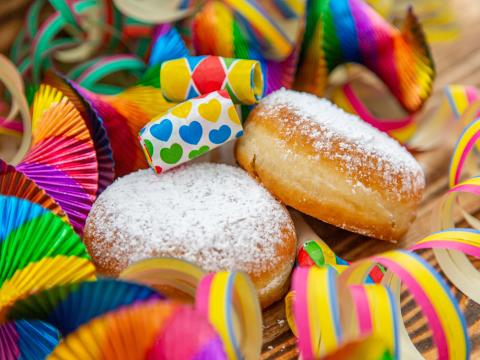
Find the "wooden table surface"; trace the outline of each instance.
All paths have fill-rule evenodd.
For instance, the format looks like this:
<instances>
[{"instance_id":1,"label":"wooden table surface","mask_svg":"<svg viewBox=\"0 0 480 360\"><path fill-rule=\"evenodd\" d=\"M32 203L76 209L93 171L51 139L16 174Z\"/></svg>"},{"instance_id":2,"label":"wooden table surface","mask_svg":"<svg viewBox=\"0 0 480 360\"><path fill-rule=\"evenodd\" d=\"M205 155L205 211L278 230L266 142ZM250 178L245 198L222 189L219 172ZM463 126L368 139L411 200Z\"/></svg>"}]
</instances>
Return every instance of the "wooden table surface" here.
<instances>
[{"instance_id":1,"label":"wooden table surface","mask_svg":"<svg viewBox=\"0 0 480 360\"><path fill-rule=\"evenodd\" d=\"M325 240L338 255L347 260L351 261L396 248L404 248L429 234L431 229L431 212L438 200L447 190L447 169L453 144L446 144L440 149L419 155L418 159L424 168L427 179L427 186L424 199L419 209L417 219L406 236L396 244L370 239L347 232L309 218L308 222L321 238ZM426 110L435 108L439 103L443 87L448 84L464 84L480 86L480 0L457 0L451 1L460 26L461 33L459 38L453 42L432 44L432 48L437 70L434 94L426 106ZM283 300L269 307L264 313L264 343L262 359L293 359L298 357L295 339L290 331L285 318ZM426 357L434 359L437 355L431 340L431 335L425 322L414 302L406 292L401 296L403 316L407 327L416 346L420 348ZM6 52L15 34L22 25L22 20L29 0L0 1L0 20L4 29L0 41L0 52ZM456 296L466 317L472 342L473 358L480 358L480 306L476 304L454 290ZM480 212L480 201L473 199L466 205L475 212ZM435 263L432 253L427 251L421 254L434 265Z\"/></svg>"},{"instance_id":2,"label":"wooden table surface","mask_svg":"<svg viewBox=\"0 0 480 360\"><path fill-rule=\"evenodd\" d=\"M416 156L426 173L427 185L424 199L419 209L416 221L403 239L395 244L367 238L341 230L307 217L308 222L321 238L325 240L338 255L346 260L351 261L389 250L403 248L416 242L431 232L432 211L438 200L448 189L447 178L449 159L455 139L452 135L452 141L438 149ZM425 112L436 107L441 100L443 88L449 84L462 84L480 86L480 0L457 0L452 2L452 7L458 20L461 32L459 38L450 42L432 44L432 49L437 71L434 94L427 104ZM283 300L269 307L264 313L264 343L262 359L293 359L299 357L295 339L289 328L285 318ZM404 292L401 298L403 319L414 343L428 359L436 359L437 355L426 321L408 293ZM480 358L480 306L453 289L466 318L472 343L472 358ZM470 198L467 206L479 216L480 210L480 201ZM421 254L438 269L431 251L425 251Z\"/></svg>"}]
</instances>

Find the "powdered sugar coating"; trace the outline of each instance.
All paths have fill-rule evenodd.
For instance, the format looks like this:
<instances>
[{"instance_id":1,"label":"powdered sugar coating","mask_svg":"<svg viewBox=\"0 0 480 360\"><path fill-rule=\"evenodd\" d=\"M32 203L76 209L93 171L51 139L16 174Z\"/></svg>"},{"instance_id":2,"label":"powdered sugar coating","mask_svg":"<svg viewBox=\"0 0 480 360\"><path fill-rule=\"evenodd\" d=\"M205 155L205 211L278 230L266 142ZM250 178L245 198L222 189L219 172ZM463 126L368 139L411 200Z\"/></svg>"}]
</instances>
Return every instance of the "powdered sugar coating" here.
<instances>
[{"instance_id":1,"label":"powdered sugar coating","mask_svg":"<svg viewBox=\"0 0 480 360\"><path fill-rule=\"evenodd\" d=\"M282 230L294 231L292 223L285 209L267 191L245 172L238 168L221 164L200 163L184 166L158 176L149 170L141 170L117 180L101 194L95 203L87 221L87 229L92 237L104 239L104 243L94 244L90 251L95 259L107 261L111 257L130 263L153 256L175 256L198 264L207 271L230 270L234 269L249 272L269 271L277 266L276 248L283 245Z\"/></svg>"},{"instance_id":2,"label":"powdered sugar coating","mask_svg":"<svg viewBox=\"0 0 480 360\"><path fill-rule=\"evenodd\" d=\"M349 114L339 108L328 100L319 98L311 94L282 89L264 98L261 103L261 108L265 116L278 116L279 109L285 108L297 115L292 126L290 119L279 118L280 131L283 138L289 140L297 134L307 137L320 155L338 161L338 166L348 173L352 185L362 181L362 175L368 177L368 173L362 174L362 169L368 168L373 170L384 179L387 184L398 180L396 187L403 193L411 193L423 189L425 183L423 170L413 156L402 146L392 138L363 121L355 115ZM357 152L361 156L351 156L352 152Z\"/></svg>"}]
</instances>

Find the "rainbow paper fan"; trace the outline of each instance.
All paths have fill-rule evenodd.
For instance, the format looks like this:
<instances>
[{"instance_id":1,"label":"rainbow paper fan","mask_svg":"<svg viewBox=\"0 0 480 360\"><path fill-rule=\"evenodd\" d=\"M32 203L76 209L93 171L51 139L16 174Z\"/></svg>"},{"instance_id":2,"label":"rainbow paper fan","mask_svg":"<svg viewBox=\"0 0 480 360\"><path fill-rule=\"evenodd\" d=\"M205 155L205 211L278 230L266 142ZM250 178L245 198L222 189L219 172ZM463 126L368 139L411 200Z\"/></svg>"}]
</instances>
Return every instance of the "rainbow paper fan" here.
<instances>
[{"instance_id":1,"label":"rainbow paper fan","mask_svg":"<svg viewBox=\"0 0 480 360\"><path fill-rule=\"evenodd\" d=\"M84 359L123 359L127 360L160 359L227 359L220 339L205 317L194 311L191 307L166 301L151 301L122 309L98 318L80 327L77 331L66 337L58 347L52 352L51 357L57 359L79 358Z\"/></svg>"},{"instance_id":2,"label":"rainbow paper fan","mask_svg":"<svg viewBox=\"0 0 480 360\"><path fill-rule=\"evenodd\" d=\"M50 195L62 207L76 231L82 233L86 218L96 197L98 186L98 167L95 148L84 120L71 102L59 91L47 85L42 85L36 95L34 101L32 123L33 127L32 136L32 147L17 168L21 172L34 181Z\"/></svg>"},{"instance_id":3,"label":"rainbow paper fan","mask_svg":"<svg viewBox=\"0 0 480 360\"><path fill-rule=\"evenodd\" d=\"M420 23L410 7L407 12L402 27L398 29L387 22L372 8L362 0L310 1L305 34L300 63L298 70L296 87L322 96L327 84L327 77L337 66L347 63L358 63L364 65L380 78L408 112L414 112L420 109L431 93L435 71L433 60Z\"/></svg>"},{"instance_id":4,"label":"rainbow paper fan","mask_svg":"<svg viewBox=\"0 0 480 360\"><path fill-rule=\"evenodd\" d=\"M139 131L144 126L154 117L164 112L176 104L166 102L160 90L149 86L135 86L126 90L119 94L110 96L104 95L99 95L86 90L76 84L72 84L74 87L91 106L100 115L104 122L111 145L115 162L115 172L116 176L122 176L139 169L148 167L142 150L139 144L137 137Z\"/></svg>"},{"instance_id":5,"label":"rainbow paper fan","mask_svg":"<svg viewBox=\"0 0 480 360\"><path fill-rule=\"evenodd\" d=\"M17 170L0 159L0 194L7 196L14 196L40 205L44 208L49 210L56 215L60 217L63 221L68 222L66 215L56 201L50 196L33 181Z\"/></svg>"},{"instance_id":6,"label":"rainbow paper fan","mask_svg":"<svg viewBox=\"0 0 480 360\"><path fill-rule=\"evenodd\" d=\"M146 286L114 279L105 278L94 281L88 281L57 286L38 293L16 303L9 311L8 318L12 320L21 319L41 320L53 325L59 330L62 336L66 336L83 324L99 316L128 305L154 299L164 299L163 295Z\"/></svg>"},{"instance_id":7,"label":"rainbow paper fan","mask_svg":"<svg viewBox=\"0 0 480 360\"><path fill-rule=\"evenodd\" d=\"M59 342L59 338L58 331L50 325L39 321L34 321L18 320L20 321L10 322L0 325L0 359L4 360L29 359L42 359L47 357L53 350Z\"/></svg>"},{"instance_id":8,"label":"rainbow paper fan","mask_svg":"<svg viewBox=\"0 0 480 360\"><path fill-rule=\"evenodd\" d=\"M81 240L71 227L49 211L38 205L25 200L14 197L0 196L0 323L7 315L9 310L15 302L25 298L37 292L59 285L94 278L95 269L89 258L84 245Z\"/></svg>"},{"instance_id":9,"label":"rainbow paper fan","mask_svg":"<svg viewBox=\"0 0 480 360\"><path fill-rule=\"evenodd\" d=\"M86 123L93 141L96 153L98 164L98 183L97 196L113 182L115 174L113 156L109 138L108 138L103 119L97 113L74 88L71 81L53 72L48 72L45 78L45 82L63 93L74 105Z\"/></svg>"}]
</instances>

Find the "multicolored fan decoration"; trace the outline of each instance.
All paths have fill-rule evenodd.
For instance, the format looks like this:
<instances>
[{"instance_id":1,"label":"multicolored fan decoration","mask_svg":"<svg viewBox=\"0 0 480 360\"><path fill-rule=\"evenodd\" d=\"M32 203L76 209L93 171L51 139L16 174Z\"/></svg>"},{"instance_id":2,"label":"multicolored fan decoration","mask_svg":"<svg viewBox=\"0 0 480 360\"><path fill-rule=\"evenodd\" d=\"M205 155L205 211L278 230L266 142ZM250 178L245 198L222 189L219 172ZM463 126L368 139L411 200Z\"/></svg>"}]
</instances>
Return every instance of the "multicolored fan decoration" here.
<instances>
[{"instance_id":1,"label":"multicolored fan decoration","mask_svg":"<svg viewBox=\"0 0 480 360\"><path fill-rule=\"evenodd\" d=\"M33 108L32 125L32 146L26 156L16 168L25 175L32 180L56 201L67 215L74 229L81 234L89 211L96 197L98 188L98 165L95 148L86 123L72 102L59 91L47 85L42 85L35 96Z\"/></svg>"},{"instance_id":2,"label":"multicolored fan decoration","mask_svg":"<svg viewBox=\"0 0 480 360\"><path fill-rule=\"evenodd\" d=\"M94 145L98 164L98 183L97 196L109 185L113 182L115 174L115 167L110 141L105 128L104 121L99 115L74 88L71 81L53 72L47 72L44 82L59 91L70 100L85 121Z\"/></svg>"},{"instance_id":3,"label":"multicolored fan decoration","mask_svg":"<svg viewBox=\"0 0 480 360\"><path fill-rule=\"evenodd\" d=\"M19 320L21 321L9 322L0 325L0 349L1 353L0 357L2 360L27 359L42 359L47 357L59 343L59 335L57 330L49 324L39 321L35 321Z\"/></svg>"},{"instance_id":4,"label":"multicolored fan decoration","mask_svg":"<svg viewBox=\"0 0 480 360\"><path fill-rule=\"evenodd\" d=\"M150 86L139 85L127 89L119 94L110 96L97 94L90 92L78 85L72 83L72 85L91 107L102 118L109 139L113 154L113 158L115 163L115 176L123 176L133 171L144 168L149 168L137 139L138 133L152 118L165 112L177 104L167 102L163 96L161 90Z\"/></svg>"},{"instance_id":5,"label":"multicolored fan decoration","mask_svg":"<svg viewBox=\"0 0 480 360\"><path fill-rule=\"evenodd\" d=\"M412 9L408 9L402 26L399 30L391 25L362 0L340 0L338 1L326 1L310 2L301 59L298 67L297 88L320 95L324 93L328 76L337 66L347 63L358 63L364 65L380 78L403 107L410 113L418 111L430 95L435 71L434 64L420 24Z\"/></svg>"},{"instance_id":6,"label":"multicolored fan decoration","mask_svg":"<svg viewBox=\"0 0 480 360\"><path fill-rule=\"evenodd\" d=\"M81 327L75 332L65 338L62 342L51 354L51 358L114 359L179 359L227 359L221 340L206 318L188 306L164 301L152 301L139 304L99 317Z\"/></svg>"},{"instance_id":7,"label":"multicolored fan decoration","mask_svg":"<svg viewBox=\"0 0 480 360\"><path fill-rule=\"evenodd\" d=\"M0 325L2 356L8 354L8 358L37 358L49 353L58 341L58 331L50 325L37 321L28 321L24 319L7 322L9 314L16 302L27 298L36 293L55 286L94 278L95 270L93 265L90 261L84 245L71 227L48 210L39 205L20 198L0 195Z\"/></svg>"},{"instance_id":8,"label":"multicolored fan decoration","mask_svg":"<svg viewBox=\"0 0 480 360\"><path fill-rule=\"evenodd\" d=\"M157 299L165 299L162 295L149 287L138 284L112 279L105 278L94 281L72 282L67 284L49 288L16 302L9 311L8 315L9 319L41 320L54 326L60 333L64 337L73 332L82 325L97 317L130 305Z\"/></svg>"},{"instance_id":9,"label":"multicolored fan decoration","mask_svg":"<svg viewBox=\"0 0 480 360\"><path fill-rule=\"evenodd\" d=\"M12 196L27 200L33 203L36 203L49 210L56 215L60 217L64 221L68 223L68 218L57 202L33 181L17 170L12 166L7 164L2 160L0 158L0 195Z\"/></svg>"}]
</instances>

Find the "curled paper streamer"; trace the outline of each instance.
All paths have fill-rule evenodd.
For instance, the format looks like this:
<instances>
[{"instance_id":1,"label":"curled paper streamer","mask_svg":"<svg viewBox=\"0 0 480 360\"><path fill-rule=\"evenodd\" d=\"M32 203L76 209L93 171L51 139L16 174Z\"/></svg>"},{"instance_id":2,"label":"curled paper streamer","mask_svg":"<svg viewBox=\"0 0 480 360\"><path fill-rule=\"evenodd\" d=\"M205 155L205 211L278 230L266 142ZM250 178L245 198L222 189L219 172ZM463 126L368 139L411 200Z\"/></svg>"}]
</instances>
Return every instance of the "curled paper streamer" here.
<instances>
[{"instance_id":1,"label":"curled paper streamer","mask_svg":"<svg viewBox=\"0 0 480 360\"><path fill-rule=\"evenodd\" d=\"M400 30L392 26L362 0L338 0L332 1L310 2L305 35L297 79L296 87L322 96L326 86L328 75L339 65L353 62L363 64L379 77L408 112L414 112L420 109L431 92L435 71L432 58L420 24L410 7L407 13L403 24Z\"/></svg>"},{"instance_id":2,"label":"curled paper streamer","mask_svg":"<svg viewBox=\"0 0 480 360\"><path fill-rule=\"evenodd\" d=\"M294 273L292 287L295 292L293 314L298 335L300 352L305 359L315 359L336 349L343 343L360 336L374 335L385 341L392 353L401 358L421 358L420 354L409 340L398 310L399 305L400 281L407 287L424 313L433 332L433 338L439 352L439 359L468 358L470 350L465 321L456 301L444 281L433 268L417 255L408 251L397 250L354 263L339 276L333 268L323 267L297 268ZM364 281L372 265L379 263L388 269L381 285L365 285ZM480 238L475 246L480 246Z\"/></svg>"},{"instance_id":3,"label":"curled paper streamer","mask_svg":"<svg viewBox=\"0 0 480 360\"><path fill-rule=\"evenodd\" d=\"M4 55L0 54L0 81L4 84L11 95L12 99L11 109L10 113L6 119L2 119L2 129L7 129L17 134L21 131L20 130L13 120L13 117L20 113L22 120L22 125L21 129L24 134L20 147L15 155L11 160L12 165L18 164L26 154L30 146L31 140L31 118L28 104L24 94L24 86L22 78L14 64L9 61Z\"/></svg>"},{"instance_id":4,"label":"curled paper streamer","mask_svg":"<svg viewBox=\"0 0 480 360\"><path fill-rule=\"evenodd\" d=\"M150 0L139 2L135 0L114 0L114 3L122 13L129 16L147 23L166 23L176 21L185 17L191 13L191 8L194 3L194 0Z\"/></svg>"},{"instance_id":5,"label":"curled paper streamer","mask_svg":"<svg viewBox=\"0 0 480 360\"><path fill-rule=\"evenodd\" d=\"M477 90L472 86L449 85L444 90L442 101L433 114L426 117L421 114L413 114L403 113L403 117L395 118L388 118L374 115L374 111L369 110L369 106L380 97L385 97L385 90L370 81L365 81L360 78L355 79L335 88L332 93L332 101L347 112L356 114L366 122L380 130L385 132L410 149L417 151L426 151L441 145L445 140L445 136L450 134L444 130L448 127L458 127L457 123L464 127L480 114L480 100Z\"/></svg>"},{"instance_id":6,"label":"curled paper streamer","mask_svg":"<svg viewBox=\"0 0 480 360\"><path fill-rule=\"evenodd\" d=\"M263 75L259 62L254 60L248 60L232 59L213 56L200 56L198 57L188 57L167 61L162 64L160 75L160 86L166 99L173 102L181 102L201 95L220 90L227 90L234 103L238 103L246 105L252 105L256 103L263 97L265 90Z\"/></svg>"},{"instance_id":7,"label":"curled paper streamer","mask_svg":"<svg viewBox=\"0 0 480 360\"><path fill-rule=\"evenodd\" d=\"M228 93L224 90L214 92L186 101L171 108L168 112L151 122L140 131L139 140L149 164L157 173L161 173L183 163L191 160L225 143L243 135L241 123L237 113Z\"/></svg>"}]
</instances>

